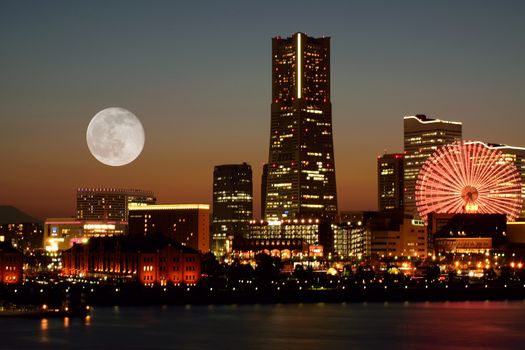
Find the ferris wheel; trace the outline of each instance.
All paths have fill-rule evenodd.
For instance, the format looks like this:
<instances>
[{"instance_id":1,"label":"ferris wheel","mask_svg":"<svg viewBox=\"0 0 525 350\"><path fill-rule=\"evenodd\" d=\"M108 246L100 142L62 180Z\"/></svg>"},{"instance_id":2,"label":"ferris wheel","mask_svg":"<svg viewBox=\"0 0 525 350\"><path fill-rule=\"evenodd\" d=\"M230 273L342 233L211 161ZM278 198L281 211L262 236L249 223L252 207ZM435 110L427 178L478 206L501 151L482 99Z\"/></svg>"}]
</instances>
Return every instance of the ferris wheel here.
<instances>
[{"instance_id":1,"label":"ferris wheel","mask_svg":"<svg viewBox=\"0 0 525 350\"><path fill-rule=\"evenodd\" d=\"M415 195L417 209L420 216L426 221L427 215L432 212L441 213L498 213L507 215L507 221L515 221L522 209L522 185L520 175L515 165L504 157L501 152L490 148L482 142L474 141L462 141L443 146L427 159L420 171L416 182Z\"/></svg>"}]
</instances>

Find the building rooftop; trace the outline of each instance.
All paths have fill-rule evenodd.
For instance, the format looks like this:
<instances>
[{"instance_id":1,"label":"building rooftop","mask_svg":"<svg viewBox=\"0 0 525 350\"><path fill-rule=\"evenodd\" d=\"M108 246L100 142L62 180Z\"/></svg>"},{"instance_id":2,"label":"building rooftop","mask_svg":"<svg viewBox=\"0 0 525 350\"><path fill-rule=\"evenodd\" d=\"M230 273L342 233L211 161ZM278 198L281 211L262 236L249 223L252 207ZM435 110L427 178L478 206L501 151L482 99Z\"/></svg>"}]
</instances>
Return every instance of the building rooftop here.
<instances>
[{"instance_id":1,"label":"building rooftop","mask_svg":"<svg viewBox=\"0 0 525 350\"><path fill-rule=\"evenodd\" d=\"M141 252L145 253L150 252L155 252L167 246L171 246L185 253L193 253L198 254L199 252L176 241L171 239L160 233L153 233L155 234L139 235L103 237L99 237L91 238L86 245L90 248L95 248L101 246L106 250L112 250L119 245L123 251L136 252Z\"/></svg>"},{"instance_id":2,"label":"building rooftop","mask_svg":"<svg viewBox=\"0 0 525 350\"><path fill-rule=\"evenodd\" d=\"M130 211L135 210L177 210L200 209L209 210L211 205L207 204L163 204L147 205L133 204L128 207Z\"/></svg>"},{"instance_id":3,"label":"building rooftop","mask_svg":"<svg viewBox=\"0 0 525 350\"><path fill-rule=\"evenodd\" d=\"M486 147L487 148L497 150L516 150L525 151L525 147L510 146L510 145L492 143L488 143L481 141L466 141L463 143L468 144L480 144Z\"/></svg>"},{"instance_id":4,"label":"building rooftop","mask_svg":"<svg viewBox=\"0 0 525 350\"><path fill-rule=\"evenodd\" d=\"M136 189L111 188L78 188L77 191L79 193L116 193L141 195L154 196L154 193L151 191Z\"/></svg>"},{"instance_id":5,"label":"building rooftop","mask_svg":"<svg viewBox=\"0 0 525 350\"><path fill-rule=\"evenodd\" d=\"M420 114L413 116L406 116L405 115L404 120L410 119L414 119L422 124L441 123L451 124L462 125L462 122L450 121L428 118L426 115Z\"/></svg>"}]
</instances>

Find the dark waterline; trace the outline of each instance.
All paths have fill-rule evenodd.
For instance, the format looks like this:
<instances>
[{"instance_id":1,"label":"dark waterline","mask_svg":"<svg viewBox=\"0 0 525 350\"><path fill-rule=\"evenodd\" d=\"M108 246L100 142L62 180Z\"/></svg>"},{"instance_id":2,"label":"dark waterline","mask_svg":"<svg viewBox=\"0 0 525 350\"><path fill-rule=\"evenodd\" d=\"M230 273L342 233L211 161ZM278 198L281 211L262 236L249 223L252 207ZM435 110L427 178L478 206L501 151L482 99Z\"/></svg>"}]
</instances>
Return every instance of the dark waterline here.
<instances>
[{"instance_id":1,"label":"dark waterline","mask_svg":"<svg viewBox=\"0 0 525 350\"><path fill-rule=\"evenodd\" d=\"M128 307L98 307L88 319L0 319L0 349L63 349L67 348L84 349L330 349L373 349L377 348L392 349L504 349L521 348L525 338L525 301L502 301L468 302L369 303L237 305Z\"/></svg>"}]
</instances>

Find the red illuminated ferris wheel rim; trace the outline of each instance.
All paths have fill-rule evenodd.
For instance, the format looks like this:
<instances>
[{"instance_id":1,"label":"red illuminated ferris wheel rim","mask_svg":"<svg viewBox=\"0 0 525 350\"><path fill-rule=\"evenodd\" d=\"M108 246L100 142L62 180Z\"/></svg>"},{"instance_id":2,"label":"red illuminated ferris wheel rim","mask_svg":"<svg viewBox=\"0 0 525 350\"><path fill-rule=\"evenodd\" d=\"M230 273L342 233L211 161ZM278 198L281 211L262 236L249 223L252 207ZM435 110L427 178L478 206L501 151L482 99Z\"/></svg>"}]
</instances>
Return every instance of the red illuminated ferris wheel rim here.
<instances>
[{"instance_id":1,"label":"red illuminated ferris wheel rim","mask_svg":"<svg viewBox=\"0 0 525 350\"><path fill-rule=\"evenodd\" d=\"M492 149L481 142L473 141L462 141L440 147L423 165L418 175L415 194L416 200L416 206L420 217L426 220L428 214L433 212L440 213L484 213L489 214L496 213L505 214L508 221L515 221L522 211L522 185L519 171L514 164L506 160L500 151Z\"/></svg>"}]
</instances>

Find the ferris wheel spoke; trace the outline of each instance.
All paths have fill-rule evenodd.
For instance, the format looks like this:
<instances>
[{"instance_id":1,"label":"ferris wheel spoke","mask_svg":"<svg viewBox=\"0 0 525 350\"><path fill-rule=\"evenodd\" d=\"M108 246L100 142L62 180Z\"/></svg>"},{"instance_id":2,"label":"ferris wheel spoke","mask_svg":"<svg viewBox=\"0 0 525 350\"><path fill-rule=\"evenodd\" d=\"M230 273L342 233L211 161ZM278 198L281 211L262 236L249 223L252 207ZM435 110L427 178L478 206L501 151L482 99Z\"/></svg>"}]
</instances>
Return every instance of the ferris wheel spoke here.
<instances>
[{"instance_id":1,"label":"ferris wheel spoke","mask_svg":"<svg viewBox=\"0 0 525 350\"><path fill-rule=\"evenodd\" d=\"M419 172L416 183L416 205L422 218L426 218L427 213L436 212L459 213L466 212L491 213L501 213L506 214L509 220L515 220L521 213L523 205L522 197L525 192L522 186L521 176L514 164L507 161L499 150L493 149L478 141L470 141L466 142L458 142L444 146L436 150L426 161Z\"/></svg>"}]
</instances>

